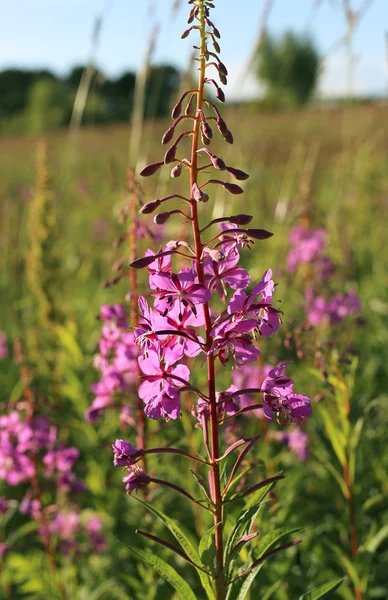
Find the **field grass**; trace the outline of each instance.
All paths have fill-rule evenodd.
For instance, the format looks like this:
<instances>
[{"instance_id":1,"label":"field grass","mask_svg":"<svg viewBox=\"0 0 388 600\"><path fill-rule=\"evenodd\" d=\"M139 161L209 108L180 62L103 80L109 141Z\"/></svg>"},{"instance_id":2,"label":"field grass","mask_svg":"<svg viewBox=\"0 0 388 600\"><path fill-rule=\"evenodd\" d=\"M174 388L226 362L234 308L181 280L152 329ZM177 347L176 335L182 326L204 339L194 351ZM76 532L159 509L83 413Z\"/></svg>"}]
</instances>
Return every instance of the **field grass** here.
<instances>
[{"instance_id":1,"label":"field grass","mask_svg":"<svg viewBox=\"0 0 388 600\"><path fill-rule=\"evenodd\" d=\"M254 215L254 225L274 232L274 238L258 243L244 259L257 281L265 269L272 267L284 313L281 335L262 344L262 364L293 360L291 371L299 389L316 400L307 430L309 437L309 458L303 462L265 431L254 455L260 475L285 471L286 479L280 483L257 524L261 536L279 527L303 527L302 543L265 563L252 589L251 599L295 600L309 589L336 578L347 577L340 589L327 597L352 600L355 587L364 590L364 598L387 598L386 563L388 559L387 476L388 303L387 236L388 210L388 106L352 106L334 109L318 108L286 113L262 114L254 105L226 110L225 117L236 141L221 154L227 163L250 172L243 196L230 196L220 187L206 205L205 214L216 216L242 212ZM171 588L129 558L125 545L141 521L159 536L159 528L135 499L125 498L118 473L113 471L110 445L116 437L134 440L134 430L122 431L115 414L107 414L97 426L84 422L84 412L92 400L90 385L97 377L92 365L98 342L100 325L96 318L101 304L122 302L128 290L128 278L106 289L100 284L113 276L112 265L130 250L125 242L118 250L112 247L113 240L129 226L118 222L120 209L125 202L129 126L81 130L77 139L70 140L65 131L46 135L50 222L34 222L31 207L37 196L37 140L34 136L0 138L0 329L6 332L9 342L17 336L23 341L35 388L42 399L42 411L51 406L64 439L81 450L80 472L89 490L79 501L86 510L94 509L104 521L108 550L100 556L62 557L58 564L70 598L120 598L153 599L175 598ZM337 267L330 282L317 282L320 291L332 293L355 288L362 302L361 315L344 319L340 324L311 330L305 326L304 292L310 280L306 269L287 273L290 229L302 221L327 231L328 253ZM0 598L57 598L37 541L21 538L6 558L0 581ZM341 405L346 395L352 408L347 420L351 431L360 428L360 440L351 451L357 456L353 492L360 549L358 557L352 557L348 500L339 483L343 467L335 451L342 424ZM200 441L188 412L179 423L151 423L155 445L178 441L186 433L198 451ZM204 528L185 502L160 489L155 495L156 505L184 523L191 534ZM2 410L19 398L22 390L18 370L10 358L0 361ZM167 122L147 122L138 166L161 159L162 151L157 141L168 126ZM167 169L155 178L142 182L144 202L184 187L185 181L170 179ZM40 314L39 295L26 274L29 268L51 293L53 309L44 328ZM152 463L152 469L179 481L188 466L179 459ZM182 560L168 558L178 569L198 593L198 583ZM185 225L177 222L164 232L173 239L186 234ZM260 421L251 416L244 429L251 436L260 429ZM3 534L24 525L19 515L4 526ZM40 226L46 228L41 245L44 254L35 258ZM155 241L139 240L139 255ZM188 475L184 475L188 489L194 487ZM331 419L326 422L322 405ZM215 143L215 154L221 147L221 142ZM147 291L146 280L139 285Z\"/></svg>"}]
</instances>

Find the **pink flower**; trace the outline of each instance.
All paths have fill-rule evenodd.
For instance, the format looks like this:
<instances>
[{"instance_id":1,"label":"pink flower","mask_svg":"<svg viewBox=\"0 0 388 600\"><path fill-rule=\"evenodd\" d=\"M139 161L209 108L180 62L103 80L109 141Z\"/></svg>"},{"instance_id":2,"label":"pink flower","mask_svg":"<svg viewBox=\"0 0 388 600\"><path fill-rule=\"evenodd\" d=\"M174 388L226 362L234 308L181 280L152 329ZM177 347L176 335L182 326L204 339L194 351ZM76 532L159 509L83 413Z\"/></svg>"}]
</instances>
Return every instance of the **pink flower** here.
<instances>
[{"instance_id":1,"label":"pink flower","mask_svg":"<svg viewBox=\"0 0 388 600\"><path fill-rule=\"evenodd\" d=\"M283 363L270 371L262 385L262 389L264 392L264 414L267 419L272 421L275 413L280 424L297 423L301 422L307 418L312 412L311 405L311 401L309 397L301 394L294 393L293 388L294 382L283 374L288 363Z\"/></svg>"},{"instance_id":2,"label":"pink flower","mask_svg":"<svg viewBox=\"0 0 388 600\"><path fill-rule=\"evenodd\" d=\"M162 361L156 351L150 350L147 357L139 357L139 365L143 374L143 382L140 386L138 392L139 396L147 405L145 411L151 418L156 419L166 416L175 420L180 415L180 407L179 394L177 388L181 387L187 383L190 375L188 367L184 365L177 365L173 366L182 356L182 349L176 346L175 347L166 349Z\"/></svg>"},{"instance_id":3,"label":"pink flower","mask_svg":"<svg viewBox=\"0 0 388 600\"><path fill-rule=\"evenodd\" d=\"M175 303L178 303L181 315L186 307L190 307L195 316L197 314L196 305L205 303L209 301L211 297L210 291L200 284L196 282L197 278L196 272L192 269L184 268L178 274L156 273L153 277L153 283L157 286L158 291L154 293L155 301L155 307L165 315L171 310Z\"/></svg>"},{"instance_id":4,"label":"pink flower","mask_svg":"<svg viewBox=\"0 0 388 600\"><path fill-rule=\"evenodd\" d=\"M225 301L226 295L226 285L235 290L245 289L250 284L250 276L246 270L241 267L237 266L240 258L238 251L232 246L225 255L221 253L219 260L209 257L204 260L205 277L207 284L210 290L215 289L222 300Z\"/></svg>"}]
</instances>

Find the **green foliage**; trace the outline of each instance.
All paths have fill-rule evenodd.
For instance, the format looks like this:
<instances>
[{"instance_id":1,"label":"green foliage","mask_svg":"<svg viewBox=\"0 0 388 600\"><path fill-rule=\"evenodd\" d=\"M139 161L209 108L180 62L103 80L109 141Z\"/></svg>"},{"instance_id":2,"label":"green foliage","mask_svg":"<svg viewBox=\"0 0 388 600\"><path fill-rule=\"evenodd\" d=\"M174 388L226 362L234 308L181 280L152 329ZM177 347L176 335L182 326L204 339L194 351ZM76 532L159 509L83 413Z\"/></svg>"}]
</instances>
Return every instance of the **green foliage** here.
<instances>
[{"instance_id":1,"label":"green foliage","mask_svg":"<svg viewBox=\"0 0 388 600\"><path fill-rule=\"evenodd\" d=\"M324 598L328 598L330 594L338 589L342 584L344 580L340 579L341 580L336 580L326 584L324 584L314 589L300 597L300 600L319 600Z\"/></svg>"},{"instance_id":2,"label":"green foliage","mask_svg":"<svg viewBox=\"0 0 388 600\"><path fill-rule=\"evenodd\" d=\"M298 36L291 32L287 32L278 40L269 34L265 36L263 43L260 47L256 60L256 71L259 81L266 85L266 93L265 104L276 108L283 107L293 107L304 104L308 101L315 87L318 77L319 55L311 39L304 36Z\"/></svg>"}]
</instances>

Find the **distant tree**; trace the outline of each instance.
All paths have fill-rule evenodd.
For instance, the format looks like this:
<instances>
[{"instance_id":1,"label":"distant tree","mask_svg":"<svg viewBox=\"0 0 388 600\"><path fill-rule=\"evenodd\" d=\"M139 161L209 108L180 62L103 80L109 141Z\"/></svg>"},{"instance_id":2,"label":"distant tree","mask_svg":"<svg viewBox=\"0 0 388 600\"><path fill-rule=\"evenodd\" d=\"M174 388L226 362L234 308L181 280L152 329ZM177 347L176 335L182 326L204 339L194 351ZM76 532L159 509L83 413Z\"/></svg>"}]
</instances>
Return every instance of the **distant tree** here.
<instances>
[{"instance_id":1,"label":"distant tree","mask_svg":"<svg viewBox=\"0 0 388 600\"><path fill-rule=\"evenodd\" d=\"M54 81L47 79L38 79L30 90L27 105L25 110L25 114L28 130L33 133L42 133L48 130L57 128L66 124L69 120L71 108L71 96L69 87L62 81Z\"/></svg>"},{"instance_id":2,"label":"distant tree","mask_svg":"<svg viewBox=\"0 0 388 600\"><path fill-rule=\"evenodd\" d=\"M47 70L38 70L34 71L18 69L8 69L0 72L0 119L7 119L24 110L28 101L30 90L37 80L42 79L53 81L57 80L54 74Z\"/></svg>"},{"instance_id":3,"label":"distant tree","mask_svg":"<svg viewBox=\"0 0 388 600\"><path fill-rule=\"evenodd\" d=\"M124 72L119 78L113 80L106 78L102 87L101 91L107 106L107 112L110 120L115 121L128 121L132 109L136 77L135 73L131 71Z\"/></svg>"},{"instance_id":4,"label":"distant tree","mask_svg":"<svg viewBox=\"0 0 388 600\"><path fill-rule=\"evenodd\" d=\"M170 65L159 65L151 67L147 82L146 89L145 112L145 117L159 117L166 116L170 111L171 99L172 95L178 91L180 82L180 73L176 68Z\"/></svg>"},{"instance_id":5,"label":"distant tree","mask_svg":"<svg viewBox=\"0 0 388 600\"><path fill-rule=\"evenodd\" d=\"M295 106L307 103L314 89L318 79L319 55L312 40L305 36L299 36L291 32L286 32L279 40L267 34L258 52L256 60L256 72L259 80L265 84L267 89L266 100L271 106Z\"/></svg>"}]
</instances>

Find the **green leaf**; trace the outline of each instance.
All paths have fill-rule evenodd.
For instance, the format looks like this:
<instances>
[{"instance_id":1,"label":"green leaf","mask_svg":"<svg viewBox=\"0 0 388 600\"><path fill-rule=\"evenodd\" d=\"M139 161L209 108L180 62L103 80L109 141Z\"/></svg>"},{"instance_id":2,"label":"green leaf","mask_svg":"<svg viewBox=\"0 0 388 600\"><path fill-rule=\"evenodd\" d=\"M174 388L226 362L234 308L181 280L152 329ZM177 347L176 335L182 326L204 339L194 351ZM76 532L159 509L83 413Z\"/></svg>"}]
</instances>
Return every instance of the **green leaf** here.
<instances>
[{"instance_id":1,"label":"green leaf","mask_svg":"<svg viewBox=\"0 0 388 600\"><path fill-rule=\"evenodd\" d=\"M190 470L190 471L198 484L199 484L205 498L209 503L213 505L212 501L211 500L210 495L207 488L205 480L191 469Z\"/></svg>"},{"instance_id":2,"label":"green leaf","mask_svg":"<svg viewBox=\"0 0 388 600\"><path fill-rule=\"evenodd\" d=\"M261 504L252 507L248 509L240 515L236 522L227 542L225 548L225 562L227 563L231 551L240 539L249 533L257 517L257 515L261 507Z\"/></svg>"},{"instance_id":3,"label":"green leaf","mask_svg":"<svg viewBox=\"0 0 388 600\"><path fill-rule=\"evenodd\" d=\"M360 550L368 552L374 554L377 550L380 545L388 536L388 524L380 529L375 535L364 544Z\"/></svg>"},{"instance_id":4,"label":"green leaf","mask_svg":"<svg viewBox=\"0 0 388 600\"><path fill-rule=\"evenodd\" d=\"M328 583L322 585L312 590L301 596L299 600L319 600L323 598L326 598L329 592L333 592L339 588L342 584L345 578L341 578Z\"/></svg>"},{"instance_id":5,"label":"green leaf","mask_svg":"<svg viewBox=\"0 0 388 600\"><path fill-rule=\"evenodd\" d=\"M183 549L192 561L198 565L203 566L199 553L195 548L187 536L172 518L169 517L152 505L136 497L136 500L148 509L153 514L161 520L175 537ZM201 581L202 585L208 596L209 600L214 600L214 594L210 582L209 576L200 569L196 569Z\"/></svg>"},{"instance_id":6,"label":"green leaf","mask_svg":"<svg viewBox=\"0 0 388 600\"><path fill-rule=\"evenodd\" d=\"M6 541L8 545L12 546L21 538L26 538L24 537L34 532L38 529L38 522L28 522L17 529L11 532Z\"/></svg>"},{"instance_id":7,"label":"green leaf","mask_svg":"<svg viewBox=\"0 0 388 600\"><path fill-rule=\"evenodd\" d=\"M154 568L157 573L166 581L171 584L178 594L180 600L197 600L193 592L185 580L167 563L154 554L147 550L145 550L125 545L128 549L133 557L140 560L149 566Z\"/></svg>"},{"instance_id":8,"label":"green leaf","mask_svg":"<svg viewBox=\"0 0 388 600\"><path fill-rule=\"evenodd\" d=\"M341 431L337 428L336 428L330 415L328 411L322 406L320 406L319 411L322 417L327 435L329 439L333 449L339 461L342 466L346 463L346 457L345 453L346 441Z\"/></svg>"},{"instance_id":9,"label":"green leaf","mask_svg":"<svg viewBox=\"0 0 388 600\"><path fill-rule=\"evenodd\" d=\"M281 528L267 534L259 541L252 553L255 561L265 557L265 556L273 547L278 541L287 536L300 531L300 528ZM260 570L263 564L262 562L250 570L247 575L237 580L231 585L227 596L227 600L245 600L249 589ZM242 569L245 570L246 566Z\"/></svg>"},{"instance_id":10,"label":"green leaf","mask_svg":"<svg viewBox=\"0 0 388 600\"><path fill-rule=\"evenodd\" d=\"M199 552L201 560L201 563L209 567L213 573L214 572L213 563L216 553L215 543L213 542L213 538L216 528L222 524L220 523L217 524L208 529L205 533L201 539L199 545Z\"/></svg>"}]
</instances>

